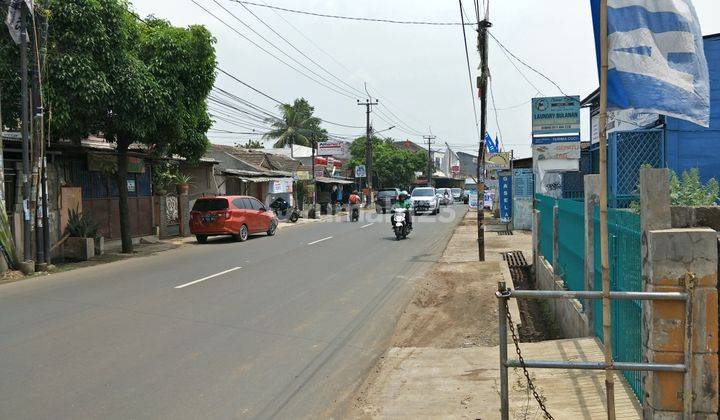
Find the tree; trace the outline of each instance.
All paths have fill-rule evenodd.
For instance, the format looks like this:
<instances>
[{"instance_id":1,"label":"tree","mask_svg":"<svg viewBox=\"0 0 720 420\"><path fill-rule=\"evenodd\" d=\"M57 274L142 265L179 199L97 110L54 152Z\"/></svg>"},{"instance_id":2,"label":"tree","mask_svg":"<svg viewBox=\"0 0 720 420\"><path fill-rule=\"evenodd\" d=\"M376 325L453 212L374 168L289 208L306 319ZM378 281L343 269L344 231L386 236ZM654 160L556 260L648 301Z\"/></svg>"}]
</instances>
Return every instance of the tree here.
<instances>
[{"instance_id":1,"label":"tree","mask_svg":"<svg viewBox=\"0 0 720 420\"><path fill-rule=\"evenodd\" d=\"M78 141L92 134L102 134L107 141L116 142L117 160L116 178L118 186L121 234L123 252L133 252L129 227L127 177L129 146L134 143L141 143L158 156L179 155L191 161L200 159L209 144L206 133L212 122L207 113L206 98L214 82L215 54L212 35L202 26L177 28L162 20L153 18L140 22L125 0L46 0L40 4L50 16L45 93L47 108L52 109L51 140L64 139ZM10 40L7 35L0 38L0 50L5 51Z\"/></svg>"},{"instance_id":2,"label":"tree","mask_svg":"<svg viewBox=\"0 0 720 420\"><path fill-rule=\"evenodd\" d=\"M414 152L396 147L391 139L380 139L373 137L373 173L376 187L402 187L409 186L415 178L415 173L423 170L427 164L427 154L423 152ZM365 163L365 153L366 137L361 137L353 141L350 148L351 160L348 166L353 167Z\"/></svg>"},{"instance_id":3,"label":"tree","mask_svg":"<svg viewBox=\"0 0 720 420\"><path fill-rule=\"evenodd\" d=\"M242 148L249 149L263 149L264 147L263 143L261 141L257 140L250 139L244 144L242 144L238 143L237 146Z\"/></svg>"},{"instance_id":4,"label":"tree","mask_svg":"<svg viewBox=\"0 0 720 420\"><path fill-rule=\"evenodd\" d=\"M294 101L293 105L286 104L282 104L278 106L282 114L282 118L270 118L266 120L272 125L273 129L265 135L265 138L274 139L276 140L274 147L279 148L296 144L307 146L312 146L315 142L327 140L327 131L319 127L322 121L318 118L313 116L314 108L303 98L299 98Z\"/></svg>"}]
</instances>

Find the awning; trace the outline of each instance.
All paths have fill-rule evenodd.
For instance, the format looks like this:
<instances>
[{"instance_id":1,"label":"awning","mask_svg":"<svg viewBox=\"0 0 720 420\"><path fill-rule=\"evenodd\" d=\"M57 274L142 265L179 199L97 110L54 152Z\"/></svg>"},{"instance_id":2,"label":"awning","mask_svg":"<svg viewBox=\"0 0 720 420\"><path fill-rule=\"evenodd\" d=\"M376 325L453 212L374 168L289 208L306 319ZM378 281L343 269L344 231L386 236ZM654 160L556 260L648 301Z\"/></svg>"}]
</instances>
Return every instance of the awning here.
<instances>
[{"instance_id":1,"label":"awning","mask_svg":"<svg viewBox=\"0 0 720 420\"><path fill-rule=\"evenodd\" d=\"M354 181L335 178L323 177L316 177L315 180L316 182L330 184L341 184L345 185L354 184Z\"/></svg>"}]
</instances>

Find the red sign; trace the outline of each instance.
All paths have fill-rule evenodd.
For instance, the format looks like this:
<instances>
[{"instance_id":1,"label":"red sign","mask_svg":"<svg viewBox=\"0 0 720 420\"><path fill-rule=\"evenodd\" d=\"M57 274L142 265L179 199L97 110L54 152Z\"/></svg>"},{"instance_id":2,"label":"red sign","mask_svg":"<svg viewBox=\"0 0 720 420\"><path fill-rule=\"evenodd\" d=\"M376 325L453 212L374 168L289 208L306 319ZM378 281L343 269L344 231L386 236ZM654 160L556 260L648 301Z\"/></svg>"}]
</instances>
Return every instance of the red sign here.
<instances>
[{"instance_id":1,"label":"red sign","mask_svg":"<svg viewBox=\"0 0 720 420\"><path fill-rule=\"evenodd\" d=\"M457 174L460 173L460 165L454 165L451 167L451 171L453 174Z\"/></svg>"}]
</instances>

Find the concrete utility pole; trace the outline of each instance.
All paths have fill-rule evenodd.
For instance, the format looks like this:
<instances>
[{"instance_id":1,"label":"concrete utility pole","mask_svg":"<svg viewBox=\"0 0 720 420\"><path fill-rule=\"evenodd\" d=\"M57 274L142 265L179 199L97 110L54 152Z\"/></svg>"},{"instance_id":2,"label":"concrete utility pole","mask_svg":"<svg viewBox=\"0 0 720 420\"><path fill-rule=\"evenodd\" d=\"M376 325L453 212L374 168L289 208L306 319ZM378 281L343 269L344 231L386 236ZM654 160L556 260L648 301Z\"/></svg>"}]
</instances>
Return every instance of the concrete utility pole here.
<instances>
[{"instance_id":1,"label":"concrete utility pole","mask_svg":"<svg viewBox=\"0 0 720 420\"><path fill-rule=\"evenodd\" d=\"M427 183L429 187L432 187L432 176L434 164L433 163L431 148L432 142L437 137L433 135L422 136L427 142L428 161L427 164Z\"/></svg>"},{"instance_id":2,"label":"concrete utility pole","mask_svg":"<svg viewBox=\"0 0 720 420\"><path fill-rule=\"evenodd\" d=\"M22 182L23 201L22 205L23 211L23 258L25 262L30 261L32 249L31 246L32 237L29 202L30 196L29 173L30 168L29 153L29 101L28 96L27 49L28 43L25 19L26 15L25 7L21 5L20 32L20 60L21 94L22 152L22 165L23 169Z\"/></svg>"},{"instance_id":3,"label":"concrete utility pole","mask_svg":"<svg viewBox=\"0 0 720 420\"><path fill-rule=\"evenodd\" d=\"M366 179L368 194L365 204L369 206L372 201L372 182L373 178L372 167L372 129L370 121L371 106L378 105L379 101L370 98L363 102L357 100L358 105L366 107L366 138L365 149L366 171Z\"/></svg>"},{"instance_id":4,"label":"concrete utility pole","mask_svg":"<svg viewBox=\"0 0 720 420\"><path fill-rule=\"evenodd\" d=\"M481 107L480 133L481 139L479 143L477 174L477 200L478 204L477 229L479 261L485 261L484 225L484 197L485 183L484 179L485 161L485 139L487 131L487 91L489 74L488 59L488 44L487 29L492 26L487 16L484 20L478 23L478 47L481 58L481 74L478 80L478 86L480 95Z\"/></svg>"}]
</instances>

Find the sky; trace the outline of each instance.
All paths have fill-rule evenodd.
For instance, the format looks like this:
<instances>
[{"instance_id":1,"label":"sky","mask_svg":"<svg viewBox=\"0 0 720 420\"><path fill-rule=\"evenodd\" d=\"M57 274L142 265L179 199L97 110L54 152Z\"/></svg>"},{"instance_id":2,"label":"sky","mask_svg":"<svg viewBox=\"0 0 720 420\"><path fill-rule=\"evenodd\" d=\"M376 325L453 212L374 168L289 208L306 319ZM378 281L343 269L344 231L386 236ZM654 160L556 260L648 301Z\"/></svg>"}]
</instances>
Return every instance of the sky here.
<instances>
[{"instance_id":1,"label":"sky","mask_svg":"<svg viewBox=\"0 0 720 420\"><path fill-rule=\"evenodd\" d=\"M273 98L287 103L304 96L315 108L316 114L324 120L352 127L326 123L322 125L336 137L353 138L364 134L365 107L357 105L357 100L366 100L365 88L381 104L373 108L372 123L376 131L396 127L382 132L383 136L423 143L423 135L435 134L433 148L443 148L446 142L455 151L476 152L478 139L472 101L480 112L476 88L470 89L461 26L425 26L339 20L295 14L247 5L257 18L233 0L195 0L230 26L224 24L189 0L134 0L133 7L140 16L156 15L178 26L204 24L217 40L216 48L219 67ZM512 53L559 85L565 94L585 96L598 87L589 0L496 0L490 6L491 33ZM489 63L496 111L488 107L488 132L494 137L499 133L506 150L512 149L517 157L530 157L530 98L561 95L559 89L541 76L516 61L511 62L496 42L491 39ZM441 22L460 22L459 2L451 0L254 0L269 5L318 13L358 17ZM213 143L231 144L247 141L260 135L226 133L221 130L248 133L253 127L258 134L262 129L234 110L212 104L217 120L209 137ZM220 72L215 86L267 110L276 111L276 103ZM720 33L720 0L693 0L704 34ZM473 82L478 74L479 58L473 28L467 28L468 46ZM589 117L582 114L582 139L589 139ZM475 14L472 1L463 0L466 13L472 20ZM250 28L262 35L270 44L259 38ZM295 67L297 71L280 62L278 58ZM274 54L275 58L263 51L259 46ZM311 78L331 87L322 86Z\"/></svg>"}]
</instances>

